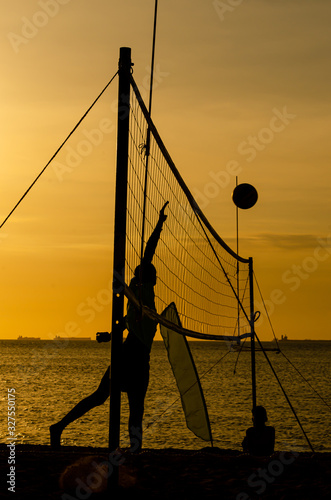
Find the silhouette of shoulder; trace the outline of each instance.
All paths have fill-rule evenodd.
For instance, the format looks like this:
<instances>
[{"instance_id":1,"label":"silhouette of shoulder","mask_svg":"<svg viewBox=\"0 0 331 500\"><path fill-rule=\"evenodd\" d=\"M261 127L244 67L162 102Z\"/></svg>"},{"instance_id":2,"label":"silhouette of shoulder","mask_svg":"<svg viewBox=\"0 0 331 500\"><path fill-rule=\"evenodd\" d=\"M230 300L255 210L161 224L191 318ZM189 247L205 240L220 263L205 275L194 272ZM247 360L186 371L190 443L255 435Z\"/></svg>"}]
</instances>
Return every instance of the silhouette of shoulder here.
<instances>
[{"instance_id":1,"label":"silhouette of shoulder","mask_svg":"<svg viewBox=\"0 0 331 500\"><path fill-rule=\"evenodd\" d=\"M273 426L265 426L258 427L251 427L247 429L243 444L244 451L257 456L266 456L270 455L274 452L275 434L275 430Z\"/></svg>"}]
</instances>

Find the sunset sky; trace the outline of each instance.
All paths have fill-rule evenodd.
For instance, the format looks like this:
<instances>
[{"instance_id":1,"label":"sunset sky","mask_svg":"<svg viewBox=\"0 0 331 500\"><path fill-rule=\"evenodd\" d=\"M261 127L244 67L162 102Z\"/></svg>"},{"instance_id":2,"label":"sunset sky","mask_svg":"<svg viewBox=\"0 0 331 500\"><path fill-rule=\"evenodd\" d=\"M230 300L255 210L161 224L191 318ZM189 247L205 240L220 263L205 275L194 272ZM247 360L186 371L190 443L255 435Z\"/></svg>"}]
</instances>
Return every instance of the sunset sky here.
<instances>
[{"instance_id":1,"label":"sunset sky","mask_svg":"<svg viewBox=\"0 0 331 500\"><path fill-rule=\"evenodd\" d=\"M330 153L331 106L330 102L331 4L324 0L223 0L160 0L159 5L152 117L176 165L210 222L227 243L235 249L236 219L231 195L236 181L234 171L239 172L238 181L252 183L260 193L256 207L239 213L240 255L254 258L254 269L277 337L287 334L290 339L331 339L330 287L331 271L331 229L330 210L331 188ZM7 339L22 335L52 338L56 335L95 336L95 332L109 330L111 315L110 293L112 276L117 78L58 156L0 231L1 271L0 337ZM120 46L132 47L135 80L146 98L148 89L151 53L154 0L117 0L17 0L2 6L1 25L1 181L0 219L4 219L117 69ZM265 318L256 326L260 339L272 340L273 335ZM93 144L91 130L100 130L100 142ZM257 309L263 307L256 291ZM61 170L61 165L70 165L66 173ZM89 140L90 149L83 148Z\"/></svg>"}]
</instances>

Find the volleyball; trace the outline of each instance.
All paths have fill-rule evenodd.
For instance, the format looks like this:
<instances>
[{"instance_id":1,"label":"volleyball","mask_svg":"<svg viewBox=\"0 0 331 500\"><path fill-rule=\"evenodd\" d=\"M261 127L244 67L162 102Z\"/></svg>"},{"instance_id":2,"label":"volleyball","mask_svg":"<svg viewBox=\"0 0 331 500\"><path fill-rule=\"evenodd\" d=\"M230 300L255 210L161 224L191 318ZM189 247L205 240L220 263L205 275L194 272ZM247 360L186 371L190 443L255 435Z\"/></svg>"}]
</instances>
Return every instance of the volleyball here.
<instances>
[{"instance_id":1,"label":"volleyball","mask_svg":"<svg viewBox=\"0 0 331 500\"><path fill-rule=\"evenodd\" d=\"M243 183L238 185L237 185L233 191L232 196L233 201L236 206L241 209L248 209L253 207L256 203L258 198L258 194L255 188L251 185L247 183Z\"/></svg>"}]
</instances>

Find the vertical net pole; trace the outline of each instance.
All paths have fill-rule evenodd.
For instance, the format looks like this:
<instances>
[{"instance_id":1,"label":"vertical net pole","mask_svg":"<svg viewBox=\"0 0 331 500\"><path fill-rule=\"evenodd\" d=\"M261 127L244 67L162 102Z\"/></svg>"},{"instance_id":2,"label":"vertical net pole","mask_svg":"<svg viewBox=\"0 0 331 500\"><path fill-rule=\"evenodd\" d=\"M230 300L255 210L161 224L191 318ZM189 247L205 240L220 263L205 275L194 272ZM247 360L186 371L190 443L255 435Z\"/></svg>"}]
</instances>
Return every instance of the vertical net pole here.
<instances>
[{"instance_id":1,"label":"vertical net pole","mask_svg":"<svg viewBox=\"0 0 331 500\"><path fill-rule=\"evenodd\" d=\"M131 48L120 47L119 72L118 109L117 161L116 176L114 243L113 284L112 323L110 385L110 396L109 451L114 451L119 446L120 434L120 417L121 395L120 385L121 367L121 356L123 337L124 295L125 265L126 225L128 157L129 122L130 110L130 86ZM119 467L115 467L114 472L116 477L115 469Z\"/></svg>"},{"instance_id":2,"label":"vertical net pole","mask_svg":"<svg viewBox=\"0 0 331 500\"><path fill-rule=\"evenodd\" d=\"M249 261L249 275L250 297L250 315L251 337L251 365L252 387L252 405L254 410L256 406L256 374L255 351L255 339L254 318L255 314L254 309L254 300L253 277L253 260L250 256Z\"/></svg>"},{"instance_id":3,"label":"vertical net pole","mask_svg":"<svg viewBox=\"0 0 331 500\"><path fill-rule=\"evenodd\" d=\"M236 251L237 255L239 255L239 209L237 205L236 206L236 244L237 242ZM238 321L237 327L238 335L238 339L237 343L240 344L240 338L239 340L240 330L240 306L239 301L237 307ZM240 272L239 265L239 260L237 260L237 296L239 297L240 293L239 286L239 270ZM236 176L236 188L238 185L238 176Z\"/></svg>"}]
</instances>

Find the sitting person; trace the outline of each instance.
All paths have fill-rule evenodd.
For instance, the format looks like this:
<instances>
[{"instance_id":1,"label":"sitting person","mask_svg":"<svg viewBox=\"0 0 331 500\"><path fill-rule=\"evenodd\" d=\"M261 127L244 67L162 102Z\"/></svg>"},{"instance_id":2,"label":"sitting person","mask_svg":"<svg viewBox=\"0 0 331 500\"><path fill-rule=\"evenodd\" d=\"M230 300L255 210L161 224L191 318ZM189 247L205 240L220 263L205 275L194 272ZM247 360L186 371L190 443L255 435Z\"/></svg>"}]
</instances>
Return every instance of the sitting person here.
<instances>
[{"instance_id":1,"label":"sitting person","mask_svg":"<svg viewBox=\"0 0 331 500\"><path fill-rule=\"evenodd\" d=\"M267 412L263 406L257 406L252 410L253 416L253 427L247 428L246 435L242 443L243 451L255 456L269 456L274 452L275 436L275 431L274 427L265 425L267 418Z\"/></svg>"}]
</instances>

